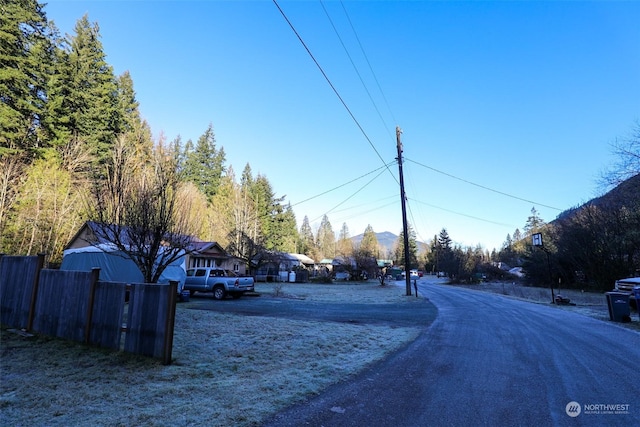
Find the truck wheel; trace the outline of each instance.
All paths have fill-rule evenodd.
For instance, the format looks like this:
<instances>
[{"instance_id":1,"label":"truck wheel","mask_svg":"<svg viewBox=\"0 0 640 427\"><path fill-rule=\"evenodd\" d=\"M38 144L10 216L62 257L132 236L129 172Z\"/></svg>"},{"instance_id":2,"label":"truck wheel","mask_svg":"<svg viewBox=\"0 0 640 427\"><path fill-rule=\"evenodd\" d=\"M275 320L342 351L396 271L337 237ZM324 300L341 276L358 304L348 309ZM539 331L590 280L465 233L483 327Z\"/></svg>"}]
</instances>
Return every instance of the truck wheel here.
<instances>
[{"instance_id":1,"label":"truck wheel","mask_svg":"<svg viewBox=\"0 0 640 427\"><path fill-rule=\"evenodd\" d=\"M224 299L226 292L225 294L225 290L223 286L215 286L213 290L213 295L214 299L219 300L220 300Z\"/></svg>"}]
</instances>

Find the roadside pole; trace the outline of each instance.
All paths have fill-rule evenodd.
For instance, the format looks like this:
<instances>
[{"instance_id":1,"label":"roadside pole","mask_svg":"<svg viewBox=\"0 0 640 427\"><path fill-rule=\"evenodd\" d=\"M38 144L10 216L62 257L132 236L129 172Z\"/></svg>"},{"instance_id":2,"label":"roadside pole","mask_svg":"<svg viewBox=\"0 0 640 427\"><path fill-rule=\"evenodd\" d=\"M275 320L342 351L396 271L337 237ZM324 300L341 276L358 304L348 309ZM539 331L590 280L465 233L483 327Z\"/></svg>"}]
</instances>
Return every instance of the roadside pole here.
<instances>
[{"instance_id":1,"label":"roadside pole","mask_svg":"<svg viewBox=\"0 0 640 427\"><path fill-rule=\"evenodd\" d=\"M409 263L410 259L409 241L407 220L406 211L406 199L404 185L403 173L402 162L403 164L402 155L402 145L400 137L402 130L397 126L396 128L398 160L400 183L400 189L402 213L404 242L404 255L405 263L404 261L406 286L406 296L411 296L411 283L409 271L410 269Z\"/></svg>"}]
</instances>

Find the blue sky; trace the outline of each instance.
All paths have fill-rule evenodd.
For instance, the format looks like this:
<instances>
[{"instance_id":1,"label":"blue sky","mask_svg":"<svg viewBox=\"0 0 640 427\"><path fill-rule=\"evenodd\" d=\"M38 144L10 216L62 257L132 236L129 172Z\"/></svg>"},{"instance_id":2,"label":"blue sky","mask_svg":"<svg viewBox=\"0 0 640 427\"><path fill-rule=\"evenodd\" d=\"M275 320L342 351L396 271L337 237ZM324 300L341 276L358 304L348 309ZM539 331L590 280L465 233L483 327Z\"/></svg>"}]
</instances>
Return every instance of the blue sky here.
<instances>
[{"instance_id":1,"label":"blue sky","mask_svg":"<svg viewBox=\"0 0 640 427\"><path fill-rule=\"evenodd\" d=\"M196 139L213 123L218 147L224 147L228 163L239 177L246 164L269 179L275 192L293 206L299 226L306 215L315 231L325 213L337 234L345 222L352 237L362 232L369 223L376 232L390 231L397 234L402 230L395 127L402 128L404 171L409 221L421 240L428 241L444 227L457 244L499 249L508 234L523 227L534 206L545 221L552 221L561 211L580 204L599 194L598 177L613 161L610 144L629 135L640 114L640 2L582 2L300 1L277 2L339 95L339 99L273 1L50 1L44 10L62 32L71 34L77 20L87 13L90 21L99 23L105 53L116 74L131 72L143 117L148 121L156 137Z\"/></svg>"}]
</instances>

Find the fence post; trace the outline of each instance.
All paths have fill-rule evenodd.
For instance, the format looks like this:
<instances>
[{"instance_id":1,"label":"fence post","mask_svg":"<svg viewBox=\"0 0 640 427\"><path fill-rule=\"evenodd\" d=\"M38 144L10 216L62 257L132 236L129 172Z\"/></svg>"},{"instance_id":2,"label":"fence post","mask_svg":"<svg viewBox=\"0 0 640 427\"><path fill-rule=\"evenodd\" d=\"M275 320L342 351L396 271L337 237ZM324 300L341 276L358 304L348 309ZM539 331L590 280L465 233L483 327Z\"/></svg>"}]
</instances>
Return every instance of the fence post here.
<instances>
[{"instance_id":1,"label":"fence post","mask_svg":"<svg viewBox=\"0 0 640 427\"><path fill-rule=\"evenodd\" d=\"M92 268L90 282L89 298L88 303L85 324L84 338L85 344L90 344L90 337L92 321L93 309L95 298L96 285L99 279L100 272L100 268Z\"/></svg>"},{"instance_id":2,"label":"fence post","mask_svg":"<svg viewBox=\"0 0 640 427\"><path fill-rule=\"evenodd\" d=\"M167 365L171 364L173 339L175 322L175 315L177 299L177 291L178 281L169 281L169 294L167 300L168 307L167 308L167 316L165 326L165 338L163 356L163 364Z\"/></svg>"},{"instance_id":3,"label":"fence post","mask_svg":"<svg viewBox=\"0 0 640 427\"><path fill-rule=\"evenodd\" d=\"M41 271L44 267L46 253L40 253L37 255L38 259L37 262L36 273L34 276L34 281L33 283L29 311L27 326L27 332L32 330L35 313L35 309L38 291L40 274Z\"/></svg>"}]
</instances>

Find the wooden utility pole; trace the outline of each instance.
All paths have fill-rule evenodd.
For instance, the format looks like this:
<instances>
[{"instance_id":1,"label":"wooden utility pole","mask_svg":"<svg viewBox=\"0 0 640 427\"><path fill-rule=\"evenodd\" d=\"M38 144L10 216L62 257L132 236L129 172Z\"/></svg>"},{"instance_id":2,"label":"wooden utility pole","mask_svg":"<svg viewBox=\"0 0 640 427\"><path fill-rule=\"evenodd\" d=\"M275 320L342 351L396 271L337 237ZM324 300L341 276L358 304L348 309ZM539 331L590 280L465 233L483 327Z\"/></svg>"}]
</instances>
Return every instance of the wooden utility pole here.
<instances>
[{"instance_id":1,"label":"wooden utility pole","mask_svg":"<svg viewBox=\"0 0 640 427\"><path fill-rule=\"evenodd\" d=\"M400 183L400 189L402 213L404 245L404 257L405 261L404 263L406 286L406 296L411 296L411 284L409 268L410 254L408 230L406 210L406 199L404 185L403 173L402 162L403 164L402 155L403 150L400 136L403 131L398 127L396 127L398 160Z\"/></svg>"}]
</instances>

